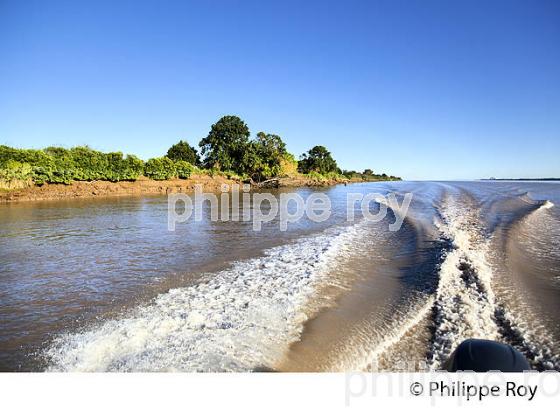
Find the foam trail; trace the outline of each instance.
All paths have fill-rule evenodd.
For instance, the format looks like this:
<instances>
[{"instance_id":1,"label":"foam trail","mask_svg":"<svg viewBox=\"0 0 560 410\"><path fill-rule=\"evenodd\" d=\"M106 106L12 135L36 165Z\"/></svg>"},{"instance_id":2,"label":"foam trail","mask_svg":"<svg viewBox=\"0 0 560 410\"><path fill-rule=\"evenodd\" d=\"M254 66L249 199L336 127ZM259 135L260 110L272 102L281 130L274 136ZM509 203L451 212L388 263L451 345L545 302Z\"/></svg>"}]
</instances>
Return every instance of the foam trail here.
<instances>
[{"instance_id":1,"label":"foam trail","mask_svg":"<svg viewBox=\"0 0 560 410\"><path fill-rule=\"evenodd\" d=\"M501 337L503 341L510 344L523 353L532 364L534 368L540 371L549 370L560 370L560 357L558 354L558 349L555 345L554 339L544 324L540 323L538 316L533 316L532 312L521 313L520 311L514 312L507 310L504 305L498 303L495 313L495 319L499 326ZM554 203L549 200L536 201L539 206L526 216L523 221L538 230L543 230L542 224L548 223L540 219L542 211L554 207ZM537 255L542 249L538 241L533 240L531 246L538 249Z\"/></svg>"},{"instance_id":2,"label":"foam trail","mask_svg":"<svg viewBox=\"0 0 560 410\"><path fill-rule=\"evenodd\" d=\"M543 204L542 203L541 208L545 209L549 209L555 206L553 202L549 200L545 200Z\"/></svg>"},{"instance_id":3,"label":"foam trail","mask_svg":"<svg viewBox=\"0 0 560 410\"><path fill-rule=\"evenodd\" d=\"M497 339L499 335L497 326L494 320L495 298L491 285L492 277L492 271L485 257L486 243L479 238L476 233L469 229L472 220L478 219L478 215L470 215L466 209L461 209L452 197L448 196L444 199L442 213L443 223L438 225L444 236L451 240L455 248L448 252L440 268L440 277L433 310L434 331L430 355L430 365L432 369L438 369L457 345L462 341L469 338Z\"/></svg>"},{"instance_id":4,"label":"foam trail","mask_svg":"<svg viewBox=\"0 0 560 410\"><path fill-rule=\"evenodd\" d=\"M380 343L376 345L374 349L368 352L365 356L360 358L360 362L356 364L353 368L364 371L378 368L379 359L385 352L401 340L408 332L419 324L428 316L434 302L434 297L429 297L426 302L416 309L413 309L414 313L397 323L395 323L395 330L385 337ZM348 369L336 369L336 371L343 371Z\"/></svg>"},{"instance_id":5,"label":"foam trail","mask_svg":"<svg viewBox=\"0 0 560 410\"><path fill-rule=\"evenodd\" d=\"M328 273L338 255L356 235L359 223L350 227L329 229L321 234L301 239L291 244L270 249L263 257L237 263L230 269L221 272L205 284L175 289L158 296L151 304L138 308L125 318L107 321L87 331L59 336L45 353L50 365L48 370L59 371L249 371L259 367L271 366L284 354L290 343L297 341L307 318L302 308L311 300L319 283L328 280Z\"/></svg>"},{"instance_id":6,"label":"foam trail","mask_svg":"<svg viewBox=\"0 0 560 410\"><path fill-rule=\"evenodd\" d=\"M498 301L492 287L492 269L486 257L489 251L489 240L484 238L475 230L480 217L474 210L476 206L460 207L453 197L448 196L444 201L441 215L443 220L439 227L443 235L452 240L455 248L448 252L440 268L440 278L433 310L434 331L430 355L430 367L434 370L439 368L459 343L468 338L478 338L502 341L518 348L532 363L534 367L540 370L560 368L560 363L544 341L537 343L530 330ZM545 209L553 206L551 201L543 201L538 209Z\"/></svg>"}]
</instances>

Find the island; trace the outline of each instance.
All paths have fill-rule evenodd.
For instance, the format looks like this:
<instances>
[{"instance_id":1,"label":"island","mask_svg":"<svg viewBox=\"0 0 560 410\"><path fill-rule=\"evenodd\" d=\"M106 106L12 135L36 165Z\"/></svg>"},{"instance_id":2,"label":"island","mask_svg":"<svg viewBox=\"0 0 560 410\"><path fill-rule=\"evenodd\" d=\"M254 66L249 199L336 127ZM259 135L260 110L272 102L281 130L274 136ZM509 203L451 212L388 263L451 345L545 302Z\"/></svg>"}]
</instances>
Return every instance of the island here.
<instances>
[{"instance_id":1,"label":"island","mask_svg":"<svg viewBox=\"0 0 560 410\"><path fill-rule=\"evenodd\" d=\"M219 190L223 184L249 184L257 188L268 188L310 186L327 186L341 183L385 181L397 181L402 179L385 173L377 174L368 168L361 172L340 169L336 161L326 147L317 144L297 160L287 149L281 136L260 131L253 139L245 122L236 116L229 115L221 118L212 126L208 134L199 143L200 152L187 142L182 140L170 147L165 156L143 160L134 155L117 152L104 153L85 146L69 148L51 146L43 149L23 149L0 145L0 202L144 194L160 194L192 191L196 185L202 185L205 190Z\"/></svg>"}]
</instances>

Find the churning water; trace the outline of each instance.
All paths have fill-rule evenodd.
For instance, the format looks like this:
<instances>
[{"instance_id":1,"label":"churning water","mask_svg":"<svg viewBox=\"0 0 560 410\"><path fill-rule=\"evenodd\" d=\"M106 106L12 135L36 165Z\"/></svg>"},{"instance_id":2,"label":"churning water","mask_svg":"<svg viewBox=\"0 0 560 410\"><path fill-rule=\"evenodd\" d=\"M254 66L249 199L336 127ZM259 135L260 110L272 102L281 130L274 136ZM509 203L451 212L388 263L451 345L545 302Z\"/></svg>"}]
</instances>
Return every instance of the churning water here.
<instances>
[{"instance_id":1,"label":"churning water","mask_svg":"<svg viewBox=\"0 0 560 410\"><path fill-rule=\"evenodd\" d=\"M277 220L264 224L262 232L253 232L251 222L189 221L168 232L166 197L103 199L0 206L0 370L125 371L246 371L259 370L324 371L363 370L374 365L381 369L423 369L437 369L463 339L473 337L504 341L520 349L537 369L560 369L560 207L560 184L509 182L396 182L340 186L320 190L331 198L334 213L329 220L319 224L303 219L281 233ZM349 192L415 194L401 229L392 233L387 226L395 220L391 211L382 222L346 221L346 196ZM296 192L306 196L314 191L302 188Z\"/></svg>"}]
</instances>

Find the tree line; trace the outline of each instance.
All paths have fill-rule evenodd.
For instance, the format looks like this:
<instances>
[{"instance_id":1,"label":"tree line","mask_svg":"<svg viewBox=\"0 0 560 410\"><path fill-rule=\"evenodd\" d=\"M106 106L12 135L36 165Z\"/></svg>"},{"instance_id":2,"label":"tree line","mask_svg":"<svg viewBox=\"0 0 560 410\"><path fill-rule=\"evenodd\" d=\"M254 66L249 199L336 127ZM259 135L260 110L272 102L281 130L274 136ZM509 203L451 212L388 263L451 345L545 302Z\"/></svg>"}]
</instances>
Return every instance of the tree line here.
<instances>
[{"instance_id":1,"label":"tree line","mask_svg":"<svg viewBox=\"0 0 560 410\"><path fill-rule=\"evenodd\" d=\"M11 180L31 180L38 185L46 183L59 183L68 184L74 181L91 181L95 180L118 181L133 181L143 176L156 180L166 180L176 178L188 178L194 173L218 173L228 177L259 182L272 178L302 174L309 177L373 180L380 179L399 179L385 174L377 175L370 170L366 170L362 173L341 170L329 151L323 146L316 146L301 156L299 161L287 151L285 143L279 135L262 132L251 138L248 126L238 116L224 116L211 126L209 134L199 142L200 152L187 142L182 140L170 147L165 156L151 159L145 161L133 155L124 155L120 152L103 153L87 147L76 147L68 149L57 147L50 147L43 149L19 149L0 145L0 179Z\"/></svg>"}]
</instances>

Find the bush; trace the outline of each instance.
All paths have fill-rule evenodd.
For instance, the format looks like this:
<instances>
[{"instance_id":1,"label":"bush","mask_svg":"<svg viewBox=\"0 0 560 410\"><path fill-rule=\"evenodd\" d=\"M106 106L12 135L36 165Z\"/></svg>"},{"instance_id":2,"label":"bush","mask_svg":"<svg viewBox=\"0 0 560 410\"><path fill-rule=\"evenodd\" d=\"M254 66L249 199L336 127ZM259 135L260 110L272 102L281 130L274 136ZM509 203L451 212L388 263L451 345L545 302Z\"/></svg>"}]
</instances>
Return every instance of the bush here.
<instances>
[{"instance_id":1,"label":"bush","mask_svg":"<svg viewBox=\"0 0 560 410\"><path fill-rule=\"evenodd\" d=\"M321 182L326 180L327 179L323 174L313 171L308 172L310 173L304 174L305 177L314 181Z\"/></svg>"},{"instance_id":2,"label":"bush","mask_svg":"<svg viewBox=\"0 0 560 410\"><path fill-rule=\"evenodd\" d=\"M144 162L140 159L133 155L128 155L124 159L122 153L118 152L116 153L111 153L107 154L107 170L105 175L105 179L115 182L118 181L133 181L143 174L144 170Z\"/></svg>"},{"instance_id":3,"label":"bush","mask_svg":"<svg viewBox=\"0 0 560 410\"><path fill-rule=\"evenodd\" d=\"M33 166L44 166L48 164L52 163L52 158L46 153L42 150L22 149L18 149L6 146L0 145L0 167L4 168L8 160L12 160L21 163L27 163Z\"/></svg>"},{"instance_id":4,"label":"bush","mask_svg":"<svg viewBox=\"0 0 560 410\"><path fill-rule=\"evenodd\" d=\"M88 147L76 147L69 150L58 148L54 150L48 147L46 151L55 157L55 163L58 171L67 170L72 174L72 180L83 180L87 181L103 179L109 179L108 158L111 154L105 154L93 150Z\"/></svg>"},{"instance_id":5,"label":"bush","mask_svg":"<svg viewBox=\"0 0 560 410\"><path fill-rule=\"evenodd\" d=\"M139 177L143 175L144 167L144 161L134 155L128 155L124 161L124 167L121 171L121 176L122 176L121 180L129 180L134 181Z\"/></svg>"},{"instance_id":6,"label":"bush","mask_svg":"<svg viewBox=\"0 0 560 410\"><path fill-rule=\"evenodd\" d=\"M69 184L75 180L87 181L100 180L116 181L127 180L135 180L144 173L144 161L130 154L124 158L122 153L103 153L87 147L76 147L69 149L58 147L49 147L43 150L18 149L0 145L0 169L3 175L7 173L9 160L30 166L31 171L29 176L35 184L41 185L47 182Z\"/></svg>"},{"instance_id":7,"label":"bush","mask_svg":"<svg viewBox=\"0 0 560 410\"><path fill-rule=\"evenodd\" d=\"M166 180L171 179L177 176L177 173L174 162L170 159L166 157L162 157L158 158L153 158L147 161L144 168L144 175L152 179L157 180Z\"/></svg>"},{"instance_id":8,"label":"bush","mask_svg":"<svg viewBox=\"0 0 560 410\"><path fill-rule=\"evenodd\" d=\"M178 178L184 179L188 179L192 174L195 171L196 167L190 163L186 161L184 161L180 160L174 163L176 172Z\"/></svg>"},{"instance_id":9,"label":"bush","mask_svg":"<svg viewBox=\"0 0 560 410\"><path fill-rule=\"evenodd\" d=\"M248 177L247 175L240 175L233 171L225 171L220 174L230 180L239 181L245 180L249 178Z\"/></svg>"},{"instance_id":10,"label":"bush","mask_svg":"<svg viewBox=\"0 0 560 410\"><path fill-rule=\"evenodd\" d=\"M280 159L280 168L278 176L283 177L288 177L297 175L298 171L297 169L298 165L298 162L291 153L287 153Z\"/></svg>"},{"instance_id":11,"label":"bush","mask_svg":"<svg viewBox=\"0 0 560 410\"><path fill-rule=\"evenodd\" d=\"M343 181L347 181L349 178L342 174L337 172L330 172L324 175L327 179L330 179L339 182Z\"/></svg>"},{"instance_id":12,"label":"bush","mask_svg":"<svg viewBox=\"0 0 560 410\"><path fill-rule=\"evenodd\" d=\"M20 180L24 181L30 179L32 176L32 168L29 164L25 163L21 163L17 161L13 160L8 160L5 164L3 168L0 168L0 179L2 179L10 182L16 180Z\"/></svg>"}]
</instances>

